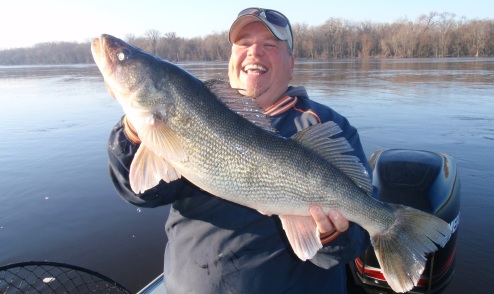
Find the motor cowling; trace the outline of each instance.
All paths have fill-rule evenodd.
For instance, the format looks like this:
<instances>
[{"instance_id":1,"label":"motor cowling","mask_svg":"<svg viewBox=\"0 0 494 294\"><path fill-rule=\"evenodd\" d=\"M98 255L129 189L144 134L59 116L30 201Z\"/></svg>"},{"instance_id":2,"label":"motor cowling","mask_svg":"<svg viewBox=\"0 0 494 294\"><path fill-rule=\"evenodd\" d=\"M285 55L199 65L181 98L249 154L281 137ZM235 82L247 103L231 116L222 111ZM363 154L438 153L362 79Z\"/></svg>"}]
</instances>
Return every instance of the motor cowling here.
<instances>
[{"instance_id":1,"label":"motor cowling","mask_svg":"<svg viewBox=\"0 0 494 294\"><path fill-rule=\"evenodd\" d=\"M426 151L399 149L391 149L389 150L379 150L373 153L369 161L373 171L373 184L378 190L378 199L384 202L406 205L432 214L449 223L452 229L452 235L446 246L428 255L425 269L416 287L412 289L409 293L438 293L444 289L454 274L456 250L460 212L460 184L455 159L446 154ZM394 293L385 280L372 247L349 265L355 284L364 288L367 293Z\"/></svg>"}]
</instances>

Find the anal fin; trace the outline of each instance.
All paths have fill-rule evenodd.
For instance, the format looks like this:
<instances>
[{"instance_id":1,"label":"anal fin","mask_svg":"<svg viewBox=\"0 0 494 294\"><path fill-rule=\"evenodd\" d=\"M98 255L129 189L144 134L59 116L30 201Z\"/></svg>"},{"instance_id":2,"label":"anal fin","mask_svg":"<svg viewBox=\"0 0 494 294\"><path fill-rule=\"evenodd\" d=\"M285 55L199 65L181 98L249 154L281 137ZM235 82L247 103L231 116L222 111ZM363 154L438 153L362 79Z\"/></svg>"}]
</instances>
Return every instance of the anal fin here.
<instances>
[{"instance_id":1,"label":"anal fin","mask_svg":"<svg viewBox=\"0 0 494 294\"><path fill-rule=\"evenodd\" d=\"M279 215L284 229L294 252L300 259L304 261L313 257L322 246L320 240L318 228L314 220L311 216L283 215Z\"/></svg>"}]
</instances>

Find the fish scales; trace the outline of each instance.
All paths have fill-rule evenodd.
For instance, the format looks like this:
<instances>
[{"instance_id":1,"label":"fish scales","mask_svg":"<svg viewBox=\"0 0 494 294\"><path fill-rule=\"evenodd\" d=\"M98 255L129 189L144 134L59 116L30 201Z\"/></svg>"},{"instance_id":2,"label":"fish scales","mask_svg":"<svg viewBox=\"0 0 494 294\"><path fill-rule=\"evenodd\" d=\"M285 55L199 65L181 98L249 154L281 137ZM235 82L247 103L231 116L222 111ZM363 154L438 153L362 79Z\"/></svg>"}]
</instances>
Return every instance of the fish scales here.
<instances>
[{"instance_id":1,"label":"fish scales","mask_svg":"<svg viewBox=\"0 0 494 294\"><path fill-rule=\"evenodd\" d=\"M249 122L232 112L223 104L209 93L195 93L202 89L202 85L197 85L198 90L194 91L189 82L187 89L177 89L183 94L176 97L176 112L182 114L175 119L170 127L183 135L183 145L188 155L187 160L176 165L182 175L189 179L193 179L202 188L231 201L239 201L248 207L255 203L255 208L269 214L308 214L308 207L312 204L316 203L324 207L331 207L335 202L327 193L309 192L324 185L320 184L332 179L331 173L323 174L328 168L308 166L309 162L327 163L320 158L306 158L318 156L283 137L276 136L254 126ZM340 181L346 180L349 190L355 186L343 176ZM286 177L287 170L291 171L292 177ZM308 176L310 167L312 171L313 176ZM286 211L279 211L281 205ZM224 123L227 121L236 121L233 123ZM298 181L302 178L311 180ZM195 148L202 145L203 148ZM314 198L320 195L320 199Z\"/></svg>"},{"instance_id":2,"label":"fish scales","mask_svg":"<svg viewBox=\"0 0 494 294\"><path fill-rule=\"evenodd\" d=\"M310 127L289 138L284 138L276 134L249 97L238 97L238 91L217 83L204 83L177 66L153 56L110 35L103 35L98 39L93 40L91 50L110 92L122 106L128 120L132 122L142 141L131 164L129 176L132 190L137 193L150 189L161 180L168 182L184 177L197 186L216 196L252 208L269 215L278 215L295 254L303 261L312 258L322 246L316 225L309 213L309 206L320 205L326 213L336 208L349 220L358 224L367 230L386 281L395 292L406 292L416 286L425 266L425 255L446 244L451 234L449 225L435 216L404 206L383 203L371 197L372 187L367 171L355 157L345 154L352 150L346 139L334 137L342 131L334 122L328 122ZM222 97L224 93L235 93L234 98Z\"/></svg>"}]
</instances>

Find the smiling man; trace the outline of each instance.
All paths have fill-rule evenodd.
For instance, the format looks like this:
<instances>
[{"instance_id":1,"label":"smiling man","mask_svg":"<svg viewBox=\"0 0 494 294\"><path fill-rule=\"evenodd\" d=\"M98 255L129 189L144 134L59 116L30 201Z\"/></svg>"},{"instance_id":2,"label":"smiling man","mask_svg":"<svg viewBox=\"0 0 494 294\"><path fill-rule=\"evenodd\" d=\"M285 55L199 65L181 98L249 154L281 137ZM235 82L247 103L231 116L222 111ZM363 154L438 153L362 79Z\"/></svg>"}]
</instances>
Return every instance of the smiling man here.
<instances>
[{"instance_id":1,"label":"smiling man","mask_svg":"<svg viewBox=\"0 0 494 294\"><path fill-rule=\"evenodd\" d=\"M293 75L294 59L290 48L287 41L280 40L272 33L264 23L260 21L256 21L254 16L245 15L237 20L232 27L230 34L230 40L232 43L232 51L229 64L229 75L231 86L234 88L246 89L240 93L249 96L254 97L260 106L264 108L273 104L284 94ZM287 29L285 35L281 38L291 38Z\"/></svg>"},{"instance_id":2,"label":"smiling man","mask_svg":"<svg viewBox=\"0 0 494 294\"><path fill-rule=\"evenodd\" d=\"M114 127L109 141L110 173L116 189L125 200L139 206L154 207L171 203L170 213L166 223L168 242L165 252L164 273L167 293L346 293L345 264L360 255L370 245L369 236L361 227L347 221L337 210L325 215L318 206L311 206L310 211L317 225L323 246L313 258L304 262L294 254L278 217L264 215L252 209L213 196L184 179L180 179L167 183L163 182L141 194L136 194L131 190L129 182L129 167L140 143L138 135L125 117ZM229 40L233 44L229 66L230 85L244 95L252 97L272 120L275 128L281 136L289 137L312 125L329 121L337 123L343 131L339 136L344 136L353 148L352 155L357 156L370 172L357 132L346 119L328 107L310 100L304 87L288 86L293 77L294 62L292 30L288 19L278 11L259 8L249 8L240 12L230 29Z\"/></svg>"},{"instance_id":3,"label":"smiling man","mask_svg":"<svg viewBox=\"0 0 494 294\"><path fill-rule=\"evenodd\" d=\"M293 51L293 37L289 20L281 13L274 10L258 8L247 8L239 13L237 18L230 28L229 37L232 48L229 64L229 78L232 88L242 89L239 93L254 98L258 105L270 114L281 114L294 107L298 99L296 96L291 97L287 92L288 86L293 77L294 62ZM332 212L326 217L318 207L312 207L311 211L317 223L321 234L326 235L345 231L349 224L338 212ZM322 122L316 113L307 108L307 110L295 114L294 124L291 129L295 126L298 131L313 124ZM303 87L291 89L299 92L306 93ZM280 123L277 127L280 132L283 127Z\"/></svg>"}]
</instances>

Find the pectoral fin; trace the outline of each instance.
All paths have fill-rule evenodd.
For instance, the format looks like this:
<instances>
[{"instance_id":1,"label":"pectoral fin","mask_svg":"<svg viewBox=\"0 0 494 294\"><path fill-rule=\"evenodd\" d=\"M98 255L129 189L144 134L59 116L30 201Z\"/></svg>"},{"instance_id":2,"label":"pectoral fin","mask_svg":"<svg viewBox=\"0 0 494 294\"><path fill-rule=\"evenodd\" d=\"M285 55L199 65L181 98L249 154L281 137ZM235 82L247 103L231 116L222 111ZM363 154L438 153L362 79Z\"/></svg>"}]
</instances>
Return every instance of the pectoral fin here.
<instances>
[{"instance_id":1,"label":"pectoral fin","mask_svg":"<svg viewBox=\"0 0 494 294\"><path fill-rule=\"evenodd\" d=\"M280 217L282 224L292 248L297 256L304 261L313 257L322 246L320 240L318 228L314 220L311 216L280 215Z\"/></svg>"},{"instance_id":2,"label":"pectoral fin","mask_svg":"<svg viewBox=\"0 0 494 294\"><path fill-rule=\"evenodd\" d=\"M164 122L158 119L155 119L153 124L146 125L138 130L139 137L143 143L147 146L147 148L153 152L159 157L165 158L166 160L177 161L181 161L184 157L184 153L182 144L179 138L174 131L167 126Z\"/></svg>"},{"instance_id":3,"label":"pectoral fin","mask_svg":"<svg viewBox=\"0 0 494 294\"><path fill-rule=\"evenodd\" d=\"M160 180L164 180L166 183L180 178L180 174L166 161L144 146L146 145L141 144L131 164L129 176L130 185L134 193L141 193L157 185Z\"/></svg>"}]
</instances>

